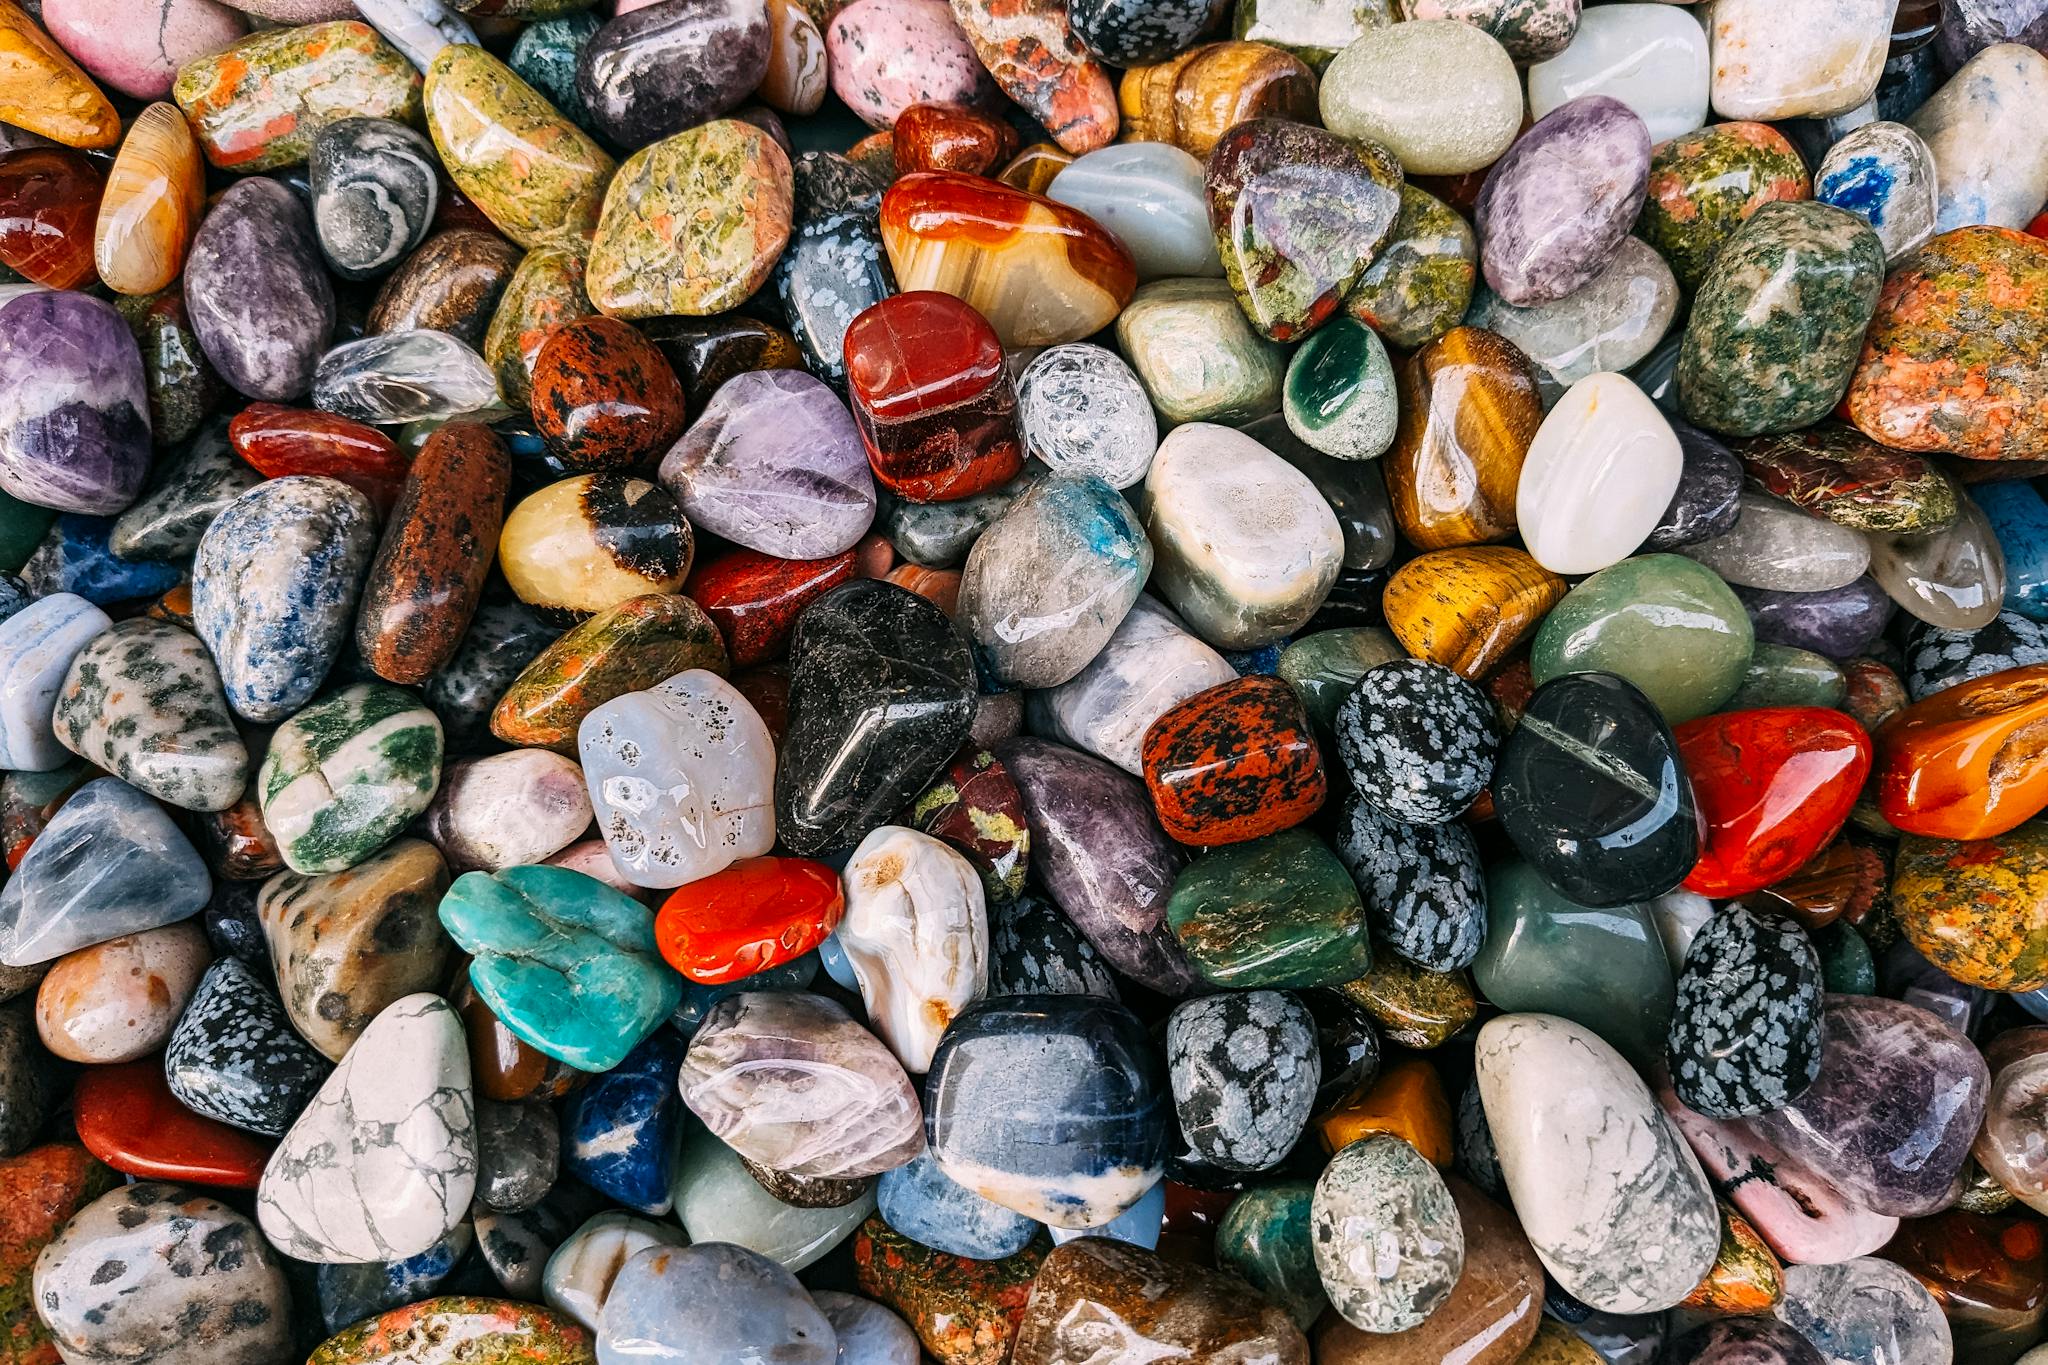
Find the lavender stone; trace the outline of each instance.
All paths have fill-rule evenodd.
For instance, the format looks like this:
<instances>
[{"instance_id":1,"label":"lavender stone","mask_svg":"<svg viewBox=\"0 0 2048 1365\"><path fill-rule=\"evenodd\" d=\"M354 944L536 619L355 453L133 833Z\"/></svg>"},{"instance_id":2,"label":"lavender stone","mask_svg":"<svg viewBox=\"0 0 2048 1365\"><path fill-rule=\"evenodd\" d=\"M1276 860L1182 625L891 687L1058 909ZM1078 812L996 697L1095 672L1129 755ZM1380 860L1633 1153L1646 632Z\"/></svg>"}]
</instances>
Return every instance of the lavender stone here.
<instances>
[{"instance_id":1,"label":"lavender stone","mask_svg":"<svg viewBox=\"0 0 2048 1365\"><path fill-rule=\"evenodd\" d=\"M1607 96L1589 94L1557 107L1514 143L1489 172L1475 209L1486 283L1507 303L1523 306L1560 299L1592 281L1606 265L1634 223L1646 197L1652 143L1646 124L1626 104Z\"/></svg>"},{"instance_id":2,"label":"lavender stone","mask_svg":"<svg viewBox=\"0 0 2048 1365\"><path fill-rule=\"evenodd\" d=\"M1735 589L1753 621L1757 641L1804 649L1836 659L1849 659L1870 650L1892 615L1894 603L1868 574L1842 587L1822 592L1791 592L1749 588Z\"/></svg>"},{"instance_id":3,"label":"lavender stone","mask_svg":"<svg viewBox=\"0 0 2048 1365\"><path fill-rule=\"evenodd\" d=\"M291 190L273 180L253 176L239 181L222 193L195 233L185 269L185 297L194 332L206 357L227 383L249 397L283 403L306 392L335 323L335 302L306 206Z\"/></svg>"},{"instance_id":4,"label":"lavender stone","mask_svg":"<svg viewBox=\"0 0 2048 1365\"><path fill-rule=\"evenodd\" d=\"M765 0L668 0L623 14L603 25L583 48L578 61L575 86L597 131L621 146L637 148L720 115L738 105L763 80L769 63L770 28Z\"/></svg>"},{"instance_id":5,"label":"lavender stone","mask_svg":"<svg viewBox=\"0 0 2048 1365\"><path fill-rule=\"evenodd\" d=\"M123 510L141 490L151 455L145 371L137 344L119 313L106 303L79 293L40 290L17 296L0 307L0 489L34 505L84 513L109 514Z\"/></svg>"}]
</instances>

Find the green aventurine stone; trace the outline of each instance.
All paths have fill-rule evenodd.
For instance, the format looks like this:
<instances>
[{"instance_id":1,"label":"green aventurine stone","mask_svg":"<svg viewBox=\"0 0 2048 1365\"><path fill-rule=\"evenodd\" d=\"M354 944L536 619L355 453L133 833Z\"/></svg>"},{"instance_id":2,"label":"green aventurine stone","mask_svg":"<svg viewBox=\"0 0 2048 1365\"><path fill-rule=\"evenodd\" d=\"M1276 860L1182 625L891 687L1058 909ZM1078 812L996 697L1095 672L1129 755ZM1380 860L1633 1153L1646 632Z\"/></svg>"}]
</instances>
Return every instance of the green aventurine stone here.
<instances>
[{"instance_id":1,"label":"green aventurine stone","mask_svg":"<svg viewBox=\"0 0 2048 1365\"><path fill-rule=\"evenodd\" d=\"M1232 1203L1216 1229L1215 1254L1218 1267L1236 1272L1275 1305L1284 1308L1305 1332L1328 1304L1314 1259L1310 1228L1310 1214L1314 1185L1308 1180L1289 1180L1245 1192Z\"/></svg>"},{"instance_id":2,"label":"green aventurine stone","mask_svg":"<svg viewBox=\"0 0 2048 1365\"><path fill-rule=\"evenodd\" d=\"M426 809L438 786L443 750L441 722L410 693L379 682L346 687L307 707L275 730L256 784L262 813L288 867L303 874L339 872L366 860Z\"/></svg>"},{"instance_id":3,"label":"green aventurine stone","mask_svg":"<svg viewBox=\"0 0 2048 1365\"><path fill-rule=\"evenodd\" d=\"M1471 304L1476 283L1478 251L1475 234L1464 218L1442 201L1405 183L1393 237L1374 259L1344 301L1348 314L1376 330L1387 343L1411 351L1459 325Z\"/></svg>"},{"instance_id":4,"label":"green aventurine stone","mask_svg":"<svg viewBox=\"0 0 2048 1365\"><path fill-rule=\"evenodd\" d=\"M1315 835L1299 827L1247 842L1215 848L1190 862L1177 879L1166 910L1170 926L1198 973L1211 984L1236 989L1267 987L1287 989L1339 984L1363 975L1373 962L1363 906L1356 886L1338 858Z\"/></svg>"},{"instance_id":5,"label":"green aventurine stone","mask_svg":"<svg viewBox=\"0 0 2048 1365\"><path fill-rule=\"evenodd\" d=\"M1397 401L1393 369L1382 340L1371 328L1341 313L1303 342L1290 363L1284 383L1283 410L1289 429L1309 446L1338 459L1367 460L1379 457L1393 441L1397 423Z\"/></svg>"},{"instance_id":6,"label":"green aventurine stone","mask_svg":"<svg viewBox=\"0 0 2048 1365\"><path fill-rule=\"evenodd\" d=\"M1275 673L1293 688L1321 735L1331 735L1337 710L1355 683L1372 667L1408 656L1388 630L1375 627L1347 627L1317 632L1289 643L1280 653Z\"/></svg>"},{"instance_id":7,"label":"green aventurine stone","mask_svg":"<svg viewBox=\"0 0 2048 1365\"><path fill-rule=\"evenodd\" d=\"M1512 861L1495 865L1487 879L1488 937L1472 969L1476 985L1487 999L1504 1011L1554 1014L1584 1025L1614 1046L1637 1066L1648 1070L1663 1057L1674 997L1673 973L1657 929L1647 909L1635 903L1595 910L1567 900L1527 863Z\"/></svg>"},{"instance_id":8,"label":"green aventurine stone","mask_svg":"<svg viewBox=\"0 0 2048 1365\"><path fill-rule=\"evenodd\" d=\"M1722 249L1695 300L1680 350L1677 378L1681 410L1695 425L1730 436L1746 436L1795 430L1825 418L1846 392L1885 278L1884 245L1864 218L1832 206L1809 201L1765 203Z\"/></svg>"},{"instance_id":9,"label":"green aventurine stone","mask_svg":"<svg viewBox=\"0 0 2048 1365\"><path fill-rule=\"evenodd\" d=\"M1846 696L1847 682L1841 670L1830 658L1796 647L1757 642L1743 683L1722 709L1733 711L1782 706L1838 707Z\"/></svg>"},{"instance_id":10,"label":"green aventurine stone","mask_svg":"<svg viewBox=\"0 0 2048 1365\"><path fill-rule=\"evenodd\" d=\"M1729 587L1711 570L1680 555L1660 554L1631 558L1588 577L1566 595L1539 628L1529 657L1536 686L1568 672L1603 671L1620 675L1644 692L1672 726L1719 709L1744 682L1755 645L1749 614Z\"/></svg>"},{"instance_id":11,"label":"green aventurine stone","mask_svg":"<svg viewBox=\"0 0 2048 1365\"><path fill-rule=\"evenodd\" d=\"M26 503L0 490L0 572L15 573L21 569L46 534L56 515L53 510Z\"/></svg>"}]
</instances>

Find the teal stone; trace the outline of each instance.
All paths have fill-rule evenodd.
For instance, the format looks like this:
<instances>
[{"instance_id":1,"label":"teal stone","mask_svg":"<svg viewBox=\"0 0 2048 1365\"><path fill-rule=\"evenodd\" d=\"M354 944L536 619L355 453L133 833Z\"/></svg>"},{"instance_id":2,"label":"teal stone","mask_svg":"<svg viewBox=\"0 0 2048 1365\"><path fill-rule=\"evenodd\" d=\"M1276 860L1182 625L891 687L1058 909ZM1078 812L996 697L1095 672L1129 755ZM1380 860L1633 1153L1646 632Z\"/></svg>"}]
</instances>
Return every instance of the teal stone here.
<instances>
[{"instance_id":1,"label":"teal stone","mask_svg":"<svg viewBox=\"0 0 2048 1365\"><path fill-rule=\"evenodd\" d=\"M1755 645L1752 619L1732 590L1713 570L1680 555L1658 554L1634 557L1593 574L1574 587L1545 618L1531 645L1530 664L1535 686L1568 673L1593 671L1617 674L1642 690L1671 726L1720 709L1744 682Z\"/></svg>"},{"instance_id":2,"label":"teal stone","mask_svg":"<svg viewBox=\"0 0 2048 1365\"><path fill-rule=\"evenodd\" d=\"M1384 343L1373 329L1346 315L1338 315L1303 342L1290 361L1283 385L1283 415L1290 430L1302 441L1326 455L1345 460L1372 460L1382 455L1395 438L1398 416L1395 377Z\"/></svg>"},{"instance_id":3,"label":"teal stone","mask_svg":"<svg viewBox=\"0 0 2048 1365\"><path fill-rule=\"evenodd\" d=\"M1843 920L1837 920L1809 935L1820 958L1825 992L1831 995L1875 995L1878 989L1876 966L1868 943L1857 929Z\"/></svg>"},{"instance_id":4,"label":"teal stone","mask_svg":"<svg viewBox=\"0 0 2048 1365\"><path fill-rule=\"evenodd\" d=\"M383 683L360 683L341 689L309 705L276 729L258 775L257 792L262 816L289 868L310 875L343 871L362 862L395 837L430 804L439 783L444 737L439 719L409 692Z\"/></svg>"},{"instance_id":5,"label":"teal stone","mask_svg":"<svg viewBox=\"0 0 2048 1365\"><path fill-rule=\"evenodd\" d=\"M1651 911L1639 903L1593 909L1566 899L1526 862L1509 861L1494 865L1487 878L1488 936L1471 970L1480 992L1502 1011L1558 1015L1590 1029L1647 1072L1663 1057L1675 996L1673 972Z\"/></svg>"},{"instance_id":6,"label":"teal stone","mask_svg":"<svg viewBox=\"0 0 2048 1365\"><path fill-rule=\"evenodd\" d=\"M0 572L12 574L20 571L41 542L57 515L53 509L31 505L0 490Z\"/></svg>"},{"instance_id":7,"label":"teal stone","mask_svg":"<svg viewBox=\"0 0 2048 1365\"><path fill-rule=\"evenodd\" d=\"M1759 641L1755 647L1743 684L1721 709L1733 711L1783 706L1838 708L1847 695L1847 679L1835 661L1809 650Z\"/></svg>"},{"instance_id":8,"label":"teal stone","mask_svg":"<svg viewBox=\"0 0 2048 1365\"><path fill-rule=\"evenodd\" d=\"M1373 961L1363 904L1356 886L1339 858L1314 834L1297 827L1250 841L1213 848L1182 869L1167 904L1168 924L1198 974L1213 985L1232 989L1329 987L1364 976Z\"/></svg>"},{"instance_id":9,"label":"teal stone","mask_svg":"<svg viewBox=\"0 0 2048 1365\"><path fill-rule=\"evenodd\" d=\"M579 11L525 25L508 55L507 62L514 72L546 97L560 113L587 132L595 129L577 86L576 73L582 51L602 24L598 16L588 11Z\"/></svg>"},{"instance_id":10,"label":"teal stone","mask_svg":"<svg viewBox=\"0 0 2048 1365\"><path fill-rule=\"evenodd\" d=\"M1332 738L1337 710L1356 682L1372 667L1409 656L1389 631L1375 627L1345 627L1316 632L1291 642L1280 653L1275 673L1295 691L1322 739Z\"/></svg>"},{"instance_id":11,"label":"teal stone","mask_svg":"<svg viewBox=\"0 0 2048 1365\"><path fill-rule=\"evenodd\" d=\"M1328 1304L1315 1262L1310 1230L1310 1212L1315 1183L1305 1180L1289 1180L1244 1192L1229 1207L1216 1229L1214 1247L1218 1266L1238 1274L1270 1302L1285 1310L1305 1332Z\"/></svg>"},{"instance_id":12,"label":"teal stone","mask_svg":"<svg viewBox=\"0 0 2048 1365\"><path fill-rule=\"evenodd\" d=\"M1681 413L1695 425L1723 435L1748 436L1794 431L1826 418L1846 393L1884 282L1885 256L1882 242L1866 220L1841 208L1809 201L1765 203L1723 248L1695 299L1679 352L1677 380Z\"/></svg>"},{"instance_id":13,"label":"teal stone","mask_svg":"<svg viewBox=\"0 0 2048 1365\"><path fill-rule=\"evenodd\" d=\"M440 921L459 945L473 956L469 976L480 997L509 1030L537 1050L586 1072L608 1072L681 1005L682 979L658 955L650 909L585 874L553 866L515 866L493 873L471 872L457 879L439 904Z\"/></svg>"}]
</instances>

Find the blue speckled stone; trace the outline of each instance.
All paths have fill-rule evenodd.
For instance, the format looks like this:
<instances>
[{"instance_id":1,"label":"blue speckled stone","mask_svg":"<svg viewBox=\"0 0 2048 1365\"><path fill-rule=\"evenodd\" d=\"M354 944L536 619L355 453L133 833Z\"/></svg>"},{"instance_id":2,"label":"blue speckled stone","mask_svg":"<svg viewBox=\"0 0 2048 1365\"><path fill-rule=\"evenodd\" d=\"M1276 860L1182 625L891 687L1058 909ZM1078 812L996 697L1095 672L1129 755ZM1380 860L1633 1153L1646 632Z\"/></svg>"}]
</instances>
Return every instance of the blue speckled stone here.
<instances>
[{"instance_id":1,"label":"blue speckled stone","mask_svg":"<svg viewBox=\"0 0 2048 1365\"><path fill-rule=\"evenodd\" d=\"M747 977L719 985L705 985L684 980L682 993L671 1022L686 1034L693 1033L716 1004L734 994L759 991L806 991L818 976L821 955L815 951ZM848 980L840 983L850 990L857 989L848 966Z\"/></svg>"},{"instance_id":2,"label":"blue speckled stone","mask_svg":"<svg viewBox=\"0 0 2048 1365\"><path fill-rule=\"evenodd\" d=\"M457 879L439 904L439 918L457 943L473 955L469 975L479 995L508 1029L537 1050L585 1071L608 1072L673 1013L682 996L682 978L661 959L655 943L652 912L637 901L584 874L557 866L514 866L495 873L471 872Z\"/></svg>"},{"instance_id":3,"label":"blue speckled stone","mask_svg":"<svg viewBox=\"0 0 2048 1365\"><path fill-rule=\"evenodd\" d=\"M58 516L21 573L29 592L39 596L68 591L100 606L156 596L177 585L183 575L178 563L152 560L124 560L113 555L109 543L117 518L68 513Z\"/></svg>"},{"instance_id":4,"label":"blue speckled stone","mask_svg":"<svg viewBox=\"0 0 2048 1365\"><path fill-rule=\"evenodd\" d=\"M1161 1176L1167 1140L1169 1095L1162 1058L1143 1025L1123 1007L1086 995L1006 996L977 1003L952 1021L934 1056L926 1087L926 1131L934 1153L946 1174L987 1198L1046 1223L1064 1227L1100 1228L1136 1203Z\"/></svg>"},{"instance_id":5,"label":"blue speckled stone","mask_svg":"<svg viewBox=\"0 0 2048 1365\"><path fill-rule=\"evenodd\" d=\"M179 1102L203 1116L269 1136L282 1136L332 1070L332 1064L294 1031L273 986L239 957L216 960L208 969L174 1029L163 1055L167 1085Z\"/></svg>"},{"instance_id":6,"label":"blue speckled stone","mask_svg":"<svg viewBox=\"0 0 2048 1365\"><path fill-rule=\"evenodd\" d=\"M949 1178L927 1148L906 1165L884 1173L877 1183L877 1209L884 1221L899 1233L938 1250L977 1260L995 1260L1019 1252L1031 1241L1041 1224L1031 1218L986 1199Z\"/></svg>"},{"instance_id":7,"label":"blue speckled stone","mask_svg":"<svg viewBox=\"0 0 2048 1365\"><path fill-rule=\"evenodd\" d=\"M261 723L281 720L299 711L319 689L351 631L359 592L379 537L374 509L365 495L337 480L312 476L294 476L264 481L235 500L205 531L193 565L193 625L217 661L230 705L244 718Z\"/></svg>"},{"instance_id":8,"label":"blue speckled stone","mask_svg":"<svg viewBox=\"0 0 2048 1365\"><path fill-rule=\"evenodd\" d=\"M651 1215L665 1214L671 1206L670 1184L682 1109L677 1080L687 1045L672 1029L660 1029L643 1041L614 1070L595 1077L566 1100L561 1119L563 1172L630 1208Z\"/></svg>"},{"instance_id":9,"label":"blue speckled stone","mask_svg":"<svg viewBox=\"0 0 2048 1365\"><path fill-rule=\"evenodd\" d=\"M1990 523L2004 557L2006 570L2005 609L2038 621L2048 621L2048 504L2030 482L2013 481L1981 485L1971 490L1978 506Z\"/></svg>"},{"instance_id":10,"label":"blue speckled stone","mask_svg":"<svg viewBox=\"0 0 2048 1365\"><path fill-rule=\"evenodd\" d=\"M472 1225L464 1221L433 1247L406 1259L389 1263L323 1264L317 1268L316 1283L322 1320L330 1334L361 1320L434 1295L451 1274L473 1243Z\"/></svg>"},{"instance_id":11,"label":"blue speckled stone","mask_svg":"<svg viewBox=\"0 0 2048 1365\"><path fill-rule=\"evenodd\" d=\"M560 113L588 132L595 129L576 84L576 68L584 47L602 23L596 14L586 11L577 12L525 25L506 59L515 73L547 97Z\"/></svg>"}]
</instances>

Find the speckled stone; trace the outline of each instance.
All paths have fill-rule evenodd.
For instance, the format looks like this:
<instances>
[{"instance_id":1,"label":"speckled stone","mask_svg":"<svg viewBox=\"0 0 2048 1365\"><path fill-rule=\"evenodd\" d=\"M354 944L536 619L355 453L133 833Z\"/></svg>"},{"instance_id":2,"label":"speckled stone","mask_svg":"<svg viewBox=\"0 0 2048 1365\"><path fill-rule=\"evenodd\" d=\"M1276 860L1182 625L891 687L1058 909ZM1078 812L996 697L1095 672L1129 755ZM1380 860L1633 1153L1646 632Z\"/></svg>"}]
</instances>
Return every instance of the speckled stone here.
<instances>
[{"instance_id":1,"label":"speckled stone","mask_svg":"<svg viewBox=\"0 0 2048 1365\"><path fill-rule=\"evenodd\" d=\"M89 641L73 658L55 703L52 721L57 737L67 748L167 804L187 810L217 811L229 808L241 797L250 772L250 756L233 723L217 670L197 636L168 622L139 618L118 623Z\"/></svg>"},{"instance_id":2,"label":"speckled stone","mask_svg":"<svg viewBox=\"0 0 2048 1365\"><path fill-rule=\"evenodd\" d=\"M1888 264L1895 264L1924 244L1935 230L1937 210L1936 169L1931 152L1919 134L1903 123L1879 121L1856 128L1833 144L1813 174L1814 199L1862 216L1879 236Z\"/></svg>"},{"instance_id":3,"label":"speckled stone","mask_svg":"<svg viewBox=\"0 0 2048 1365\"><path fill-rule=\"evenodd\" d=\"M1729 1118L1757 1114L1780 1108L1813 1081L1821 1067L1821 964L1810 940L1795 923L1729 904L1695 934L1678 975L1668 1048L1673 1086L1687 1106L1710 1117Z\"/></svg>"},{"instance_id":4,"label":"speckled stone","mask_svg":"<svg viewBox=\"0 0 2048 1365\"><path fill-rule=\"evenodd\" d=\"M1448 1299L1465 1268L1465 1239L1461 1221L1442 1176L1411 1144L1397 1137L1376 1133L1342 1148L1317 1179L1310 1215L1310 1232L1317 1267L1334 1310L1353 1325L1378 1334L1415 1328Z\"/></svg>"},{"instance_id":5,"label":"speckled stone","mask_svg":"<svg viewBox=\"0 0 2048 1365\"><path fill-rule=\"evenodd\" d=\"M1401 206L1392 237L1374 258L1346 298L1345 308L1351 316L1373 328L1391 345L1414 350L1446 332L1462 321L1473 298L1479 249L1472 228L1454 208L1406 182L1401 188Z\"/></svg>"},{"instance_id":6,"label":"speckled stone","mask_svg":"<svg viewBox=\"0 0 2048 1365\"><path fill-rule=\"evenodd\" d=\"M1487 926L1485 893L1478 850L1470 831L1458 823L1409 823L1385 815L1355 793L1347 798L1333 844L1363 896L1374 940L1428 971L1449 972L1470 965L1484 942Z\"/></svg>"},{"instance_id":7,"label":"speckled stone","mask_svg":"<svg viewBox=\"0 0 2048 1365\"><path fill-rule=\"evenodd\" d=\"M1280 991L1260 990L1207 996L1177 1005L1167 1023L1165 1041L1169 1077L1181 1134L1201 1160L1229 1171L1259 1171L1278 1165L1302 1134L1321 1075L1314 1017L1291 995Z\"/></svg>"},{"instance_id":8,"label":"speckled stone","mask_svg":"<svg viewBox=\"0 0 2048 1365\"><path fill-rule=\"evenodd\" d=\"M1360 796L1384 815L1421 823L1442 823L1460 814L1491 778L1500 734L1491 705L1477 688L1444 667L1418 660L1399 660L1369 670L1339 709L1335 726L1338 753Z\"/></svg>"},{"instance_id":9,"label":"speckled stone","mask_svg":"<svg viewBox=\"0 0 2048 1365\"><path fill-rule=\"evenodd\" d=\"M209 967L171 1036L164 1053L164 1071L173 1096L194 1112L246 1130L273 1136L282 1135L326 1077L331 1064L295 1033L273 987L237 958L224 957Z\"/></svg>"},{"instance_id":10,"label":"speckled stone","mask_svg":"<svg viewBox=\"0 0 2048 1365\"><path fill-rule=\"evenodd\" d=\"M213 417L174 458L160 463L151 487L116 520L109 536L109 549L124 559L179 560L195 552L207 527L237 497L261 480L261 476L232 452L226 417Z\"/></svg>"}]
</instances>

